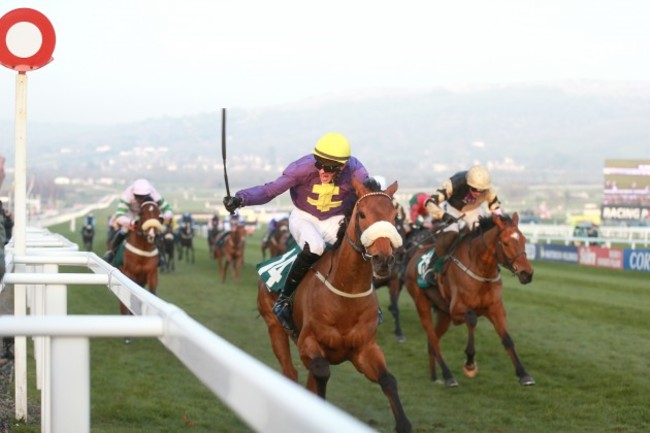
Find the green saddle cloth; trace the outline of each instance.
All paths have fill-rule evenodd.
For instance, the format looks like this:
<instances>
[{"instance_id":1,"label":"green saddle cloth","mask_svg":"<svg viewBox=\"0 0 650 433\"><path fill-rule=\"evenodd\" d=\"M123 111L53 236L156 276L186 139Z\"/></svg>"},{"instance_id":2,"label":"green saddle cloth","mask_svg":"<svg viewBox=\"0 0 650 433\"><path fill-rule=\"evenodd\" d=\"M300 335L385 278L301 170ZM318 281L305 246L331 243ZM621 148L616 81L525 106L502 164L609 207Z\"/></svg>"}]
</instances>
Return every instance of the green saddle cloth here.
<instances>
[{"instance_id":1,"label":"green saddle cloth","mask_svg":"<svg viewBox=\"0 0 650 433\"><path fill-rule=\"evenodd\" d=\"M111 263L114 267L119 269L124 263L124 254L125 242L122 242L122 243L118 248L115 256Z\"/></svg>"},{"instance_id":2,"label":"green saddle cloth","mask_svg":"<svg viewBox=\"0 0 650 433\"><path fill-rule=\"evenodd\" d=\"M293 247L283 254L279 256L271 258L256 265L256 269L262 280L270 292L280 292L285 283L289 271L298 254L300 253L301 249L298 245L294 243Z\"/></svg>"},{"instance_id":3,"label":"green saddle cloth","mask_svg":"<svg viewBox=\"0 0 650 433\"><path fill-rule=\"evenodd\" d=\"M423 276L427 268L431 258L435 252L435 248L431 248L424 254L420 257L416 265L417 277L417 283L420 288L426 288L430 286L424 281ZM441 272L445 257L439 257L434 264L434 268L435 272Z\"/></svg>"}]
</instances>

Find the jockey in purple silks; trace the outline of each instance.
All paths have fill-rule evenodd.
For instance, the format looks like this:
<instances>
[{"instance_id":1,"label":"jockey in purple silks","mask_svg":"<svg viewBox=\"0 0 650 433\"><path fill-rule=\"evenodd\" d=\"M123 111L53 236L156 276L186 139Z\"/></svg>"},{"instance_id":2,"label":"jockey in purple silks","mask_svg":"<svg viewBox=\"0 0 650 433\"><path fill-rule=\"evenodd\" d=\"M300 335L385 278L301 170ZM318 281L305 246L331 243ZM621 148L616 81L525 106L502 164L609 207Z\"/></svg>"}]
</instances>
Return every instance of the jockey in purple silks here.
<instances>
[{"instance_id":1,"label":"jockey in purple silks","mask_svg":"<svg viewBox=\"0 0 650 433\"><path fill-rule=\"evenodd\" d=\"M345 215L354 205L357 198L352 183L353 177L363 182L368 178L368 172L361 162L351 155L350 144L346 137L338 133L329 133L321 137L311 154L305 155L287 166L280 177L271 182L238 191L235 195L224 198L224 204L229 213L242 206L260 205L268 202L288 190L295 207L289 215L289 229L296 242L303 248L293 263L285 284L274 307L274 312L286 330L294 330L292 311L291 296L308 270L324 252L327 244L335 244L339 226Z\"/></svg>"}]
</instances>

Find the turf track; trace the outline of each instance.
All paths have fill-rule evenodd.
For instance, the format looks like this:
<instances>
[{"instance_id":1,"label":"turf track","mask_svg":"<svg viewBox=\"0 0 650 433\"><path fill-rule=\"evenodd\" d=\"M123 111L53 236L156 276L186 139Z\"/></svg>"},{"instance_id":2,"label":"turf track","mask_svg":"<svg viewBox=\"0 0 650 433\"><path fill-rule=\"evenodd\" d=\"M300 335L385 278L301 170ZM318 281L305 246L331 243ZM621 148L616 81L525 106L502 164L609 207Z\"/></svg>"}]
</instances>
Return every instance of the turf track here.
<instances>
[{"instance_id":1,"label":"turf track","mask_svg":"<svg viewBox=\"0 0 650 433\"><path fill-rule=\"evenodd\" d=\"M386 318L378 337L390 367L398 380L403 403L416 432L483 432L506 433L533 432L650 432L650 385L648 361L650 354L650 277L646 274L535 262L535 276L532 284L522 287L511 275L505 275L505 299L512 335L522 361L538 385L525 388L519 386L512 366L489 322L480 318L477 336L477 360L481 371L476 379L466 379L461 372L465 334L464 327L453 327L442 341L446 358L461 386L450 390L428 380L425 337L408 294L404 292L400 301L406 343L397 343L392 335L392 320L387 308L388 297L384 288L378 293ZM246 432L251 431L193 377L157 340L137 339L128 347L118 339L92 339L92 429L93 433L158 432ZM249 239L244 279L241 285L219 283L215 262L209 260L204 239L196 239L197 264L177 263L174 274L162 274L159 296L185 310L191 316L253 356L277 369L277 363L270 350L265 326L255 310L255 282L254 263L260 259L259 234ZM381 432L393 432L393 420L386 401L378 386L367 381L348 364L334 367L327 395L330 401ZM117 314L117 301L106 288L72 286L68 294L70 314ZM51 228L80 243L80 236L63 226ZM38 424L16 426L13 431L40 432ZM100 229L94 250L101 254L104 242ZM29 399L37 398L31 377Z\"/></svg>"}]
</instances>

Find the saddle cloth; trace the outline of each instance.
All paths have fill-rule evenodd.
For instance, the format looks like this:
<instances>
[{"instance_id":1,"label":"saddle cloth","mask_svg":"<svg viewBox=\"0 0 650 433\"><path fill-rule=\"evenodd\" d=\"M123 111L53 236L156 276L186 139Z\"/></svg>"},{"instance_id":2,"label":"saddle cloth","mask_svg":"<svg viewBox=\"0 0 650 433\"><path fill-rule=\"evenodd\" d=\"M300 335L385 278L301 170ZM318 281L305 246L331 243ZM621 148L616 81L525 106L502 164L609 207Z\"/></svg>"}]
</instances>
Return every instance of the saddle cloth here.
<instances>
[{"instance_id":1,"label":"saddle cloth","mask_svg":"<svg viewBox=\"0 0 650 433\"><path fill-rule=\"evenodd\" d=\"M290 269L301 249L298 245L294 244L294 246L282 255L271 258L256 265L257 272L269 291L274 292L280 292L280 291L284 285Z\"/></svg>"},{"instance_id":2,"label":"saddle cloth","mask_svg":"<svg viewBox=\"0 0 650 433\"><path fill-rule=\"evenodd\" d=\"M423 276L426 270L431 259L435 252L435 248L432 247L424 254L420 257L416 265L417 277L417 283L419 287L424 289L430 286L424 281ZM445 256L436 258L434 265L434 271L438 273L442 272L443 265L447 258L446 254Z\"/></svg>"}]
</instances>

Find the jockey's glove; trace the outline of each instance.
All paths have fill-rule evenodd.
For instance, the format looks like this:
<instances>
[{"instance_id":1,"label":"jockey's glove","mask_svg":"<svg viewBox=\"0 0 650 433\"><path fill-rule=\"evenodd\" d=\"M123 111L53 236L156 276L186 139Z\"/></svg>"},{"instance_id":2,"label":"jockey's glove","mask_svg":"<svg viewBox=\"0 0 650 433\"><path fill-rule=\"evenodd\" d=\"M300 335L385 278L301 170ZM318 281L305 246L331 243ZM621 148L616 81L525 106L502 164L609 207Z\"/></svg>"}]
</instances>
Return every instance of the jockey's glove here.
<instances>
[{"instance_id":1,"label":"jockey's glove","mask_svg":"<svg viewBox=\"0 0 650 433\"><path fill-rule=\"evenodd\" d=\"M242 205L242 200L240 197L234 196L227 196L223 198L223 203L227 211L231 213L233 212Z\"/></svg>"},{"instance_id":2,"label":"jockey's glove","mask_svg":"<svg viewBox=\"0 0 650 433\"><path fill-rule=\"evenodd\" d=\"M442 217L441 220L445 223L449 225L450 225L456 222L457 221L455 217L454 217L450 214L446 212L445 212Z\"/></svg>"}]
</instances>

